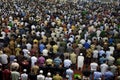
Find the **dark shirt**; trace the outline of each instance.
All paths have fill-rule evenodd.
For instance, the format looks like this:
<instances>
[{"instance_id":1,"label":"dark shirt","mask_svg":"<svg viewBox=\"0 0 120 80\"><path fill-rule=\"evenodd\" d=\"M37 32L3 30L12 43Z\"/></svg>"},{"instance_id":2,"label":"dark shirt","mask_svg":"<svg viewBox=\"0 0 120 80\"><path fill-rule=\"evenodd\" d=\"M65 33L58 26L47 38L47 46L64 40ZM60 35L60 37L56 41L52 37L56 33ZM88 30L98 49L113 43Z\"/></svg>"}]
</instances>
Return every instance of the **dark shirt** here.
<instances>
[{"instance_id":1,"label":"dark shirt","mask_svg":"<svg viewBox=\"0 0 120 80\"><path fill-rule=\"evenodd\" d=\"M83 75L87 77L89 77L91 73L90 70L86 69L82 71Z\"/></svg>"},{"instance_id":2,"label":"dark shirt","mask_svg":"<svg viewBox=\"0 0 120 80\"><path fill-rule=\"evenodd\" d=\"M1 69L0 72L0 80L3 80L3 73Z\"/></svg>"},{"instance_id":3,"label":"dark shirt","mask_svg":"<svg viewBox=\"0 0 120 80\"><path fill-rule=\"evenodd\" d=\"M36 75L32 73L30 73L28 77L29 77L29 80L37 80L37 75Z\"/></svg>"}]
</instances>

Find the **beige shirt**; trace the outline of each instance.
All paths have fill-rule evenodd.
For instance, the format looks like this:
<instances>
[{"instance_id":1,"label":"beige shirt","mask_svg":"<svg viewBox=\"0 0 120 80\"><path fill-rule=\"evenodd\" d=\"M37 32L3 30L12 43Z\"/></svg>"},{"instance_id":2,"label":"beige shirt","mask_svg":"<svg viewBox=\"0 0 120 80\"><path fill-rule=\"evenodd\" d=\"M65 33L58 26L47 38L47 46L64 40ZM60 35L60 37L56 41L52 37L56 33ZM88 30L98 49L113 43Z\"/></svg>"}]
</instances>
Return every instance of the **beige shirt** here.
<instances>
[{"instance_id":1,"label":"beige shirt","mask_svg":"<svg viewBox=\"0 0 120 80\"><path fill-rule=\"evenodd\" d=\"M70 59L74 65L75 64L76 64L77 55L75 53L71 53L73 54L70 54Z\"/></svg>"},{"instance_id":2,"label":"beige shirt","mask_svg":"<svg viewBox=\"0 0 120 80\"><path fill-rule=\"evenodd\" d=\"M19 67L19 64L16 62L12 62L14 63L11 63L10 69L13 70L11 69L16 68L18 71Z\"/></svg>"},{"instance_id":3,"label":"beige shirt","mask_svg":"<svg viewBox=\"0 0 120 80\"><path fill-rule=\"evenodd\" d=\"M46 65L52 65L53 64L53 60L49 58L46 60Z\"/></svg>"}]
</instances>

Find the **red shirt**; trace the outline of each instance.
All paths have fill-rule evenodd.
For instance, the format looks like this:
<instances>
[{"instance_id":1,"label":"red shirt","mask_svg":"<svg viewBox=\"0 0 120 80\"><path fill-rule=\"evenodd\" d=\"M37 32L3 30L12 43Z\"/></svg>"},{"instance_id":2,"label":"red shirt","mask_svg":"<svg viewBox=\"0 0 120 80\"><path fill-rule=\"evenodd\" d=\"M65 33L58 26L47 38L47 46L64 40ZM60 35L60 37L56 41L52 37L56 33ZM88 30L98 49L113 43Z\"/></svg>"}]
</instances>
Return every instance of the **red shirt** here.
<instances>
[{"instance_id":1,"label":"red shirt","mask_svg":"<svg viewBox=\"0 0 120 80\"><path fill-rule=\"evenodd\" d=\"M9 69L5 69L3 72L3 80L11 80L11 73Z\"/></svg>"}]
</instances>

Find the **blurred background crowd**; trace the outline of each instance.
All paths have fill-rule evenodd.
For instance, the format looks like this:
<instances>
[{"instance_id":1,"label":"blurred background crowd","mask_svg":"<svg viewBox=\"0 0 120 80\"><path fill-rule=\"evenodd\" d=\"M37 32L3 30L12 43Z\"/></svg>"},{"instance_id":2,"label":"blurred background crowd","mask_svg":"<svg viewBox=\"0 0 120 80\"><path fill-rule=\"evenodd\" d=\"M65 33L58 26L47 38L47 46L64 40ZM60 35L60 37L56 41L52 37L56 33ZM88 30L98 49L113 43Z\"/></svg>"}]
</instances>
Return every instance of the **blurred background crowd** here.
<instances>
[{"instance_id":1,"label":"blurred background crowd","mask_svg":"<svg viewBox=\"0 0 120 80\"><path fill-rule=\"evenodd\" d=\"M45 0L46 1L38 0L2 0L0 3L0 80L120 80L120 8L119 1L115 2L111 0L110 2L94 1L71 1Z\"/></svg>"}]
</instances>

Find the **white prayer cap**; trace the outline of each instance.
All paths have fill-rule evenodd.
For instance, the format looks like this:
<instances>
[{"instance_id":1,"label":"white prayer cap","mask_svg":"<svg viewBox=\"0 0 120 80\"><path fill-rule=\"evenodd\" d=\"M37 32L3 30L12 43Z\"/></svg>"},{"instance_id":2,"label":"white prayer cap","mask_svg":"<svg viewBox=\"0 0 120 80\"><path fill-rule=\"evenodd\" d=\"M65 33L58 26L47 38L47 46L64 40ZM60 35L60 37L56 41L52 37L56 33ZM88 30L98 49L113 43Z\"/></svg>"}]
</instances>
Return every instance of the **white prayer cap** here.
<instances>
[{"instance_id":1,"label":"white prayer cap","mask_svg":"<svg viewBox=\"0 0 120 80\"><path fill-rule=\"evenodd\" d=\"M22 25L24 25L24 22L19 23Z\"/></svg>"},{"instance_id":2,"label":"white prayer cap","mask_svg":"<svg viewBox=\"0 0 120 80\"><path fill-rule=\"evenodd\" d=\"M42 75L43 71L44 70L40 70L39 74L40 72Z\"/></svg>"},{"instance_id":3,"label":"white prayer cap","mask_svg":"<svg viewBox=\"0 0 120 80\"><path fill-rule=\"evenodd\" d=\"M87 26L85 24L81 26L83 27L83 28Z\"/></svg>"},{"instance_id":4,"label":"white prayer cap","mask_svg":"<svg viewBox=\"0 0 120 80\"><path fill-rule=\"evenodd\" d=\"M46 74L49 76L51 76L51 73L49 72Z\"/></svg>"},{"instance_id":5,"label":"white prayer cap","mask_svg":"<svg viewBox=\"0 0 120 80\"><path fill-rule=\"evenodd\" d=\"M31 29L35 29L37 27L35 25L31 25Z\"/></svg>"},{"instance_id":6,"label":"white prayer cap","mask_svg":"<svg viewBox=\"0 0 120 80\"><path fill-rule=\"evenodd\" d=\"M14 59L15 63L17 60L18 59Z\"/></svg>"},{"instance_id":7,"label":"white prayer cap","mask_svg":"<svg viewBox=\"0 0 120 80\"><path fill-rule=\"evenodd\" d=\"M84 55L82 54L84 53L80 53L80 56Z\"/></svg>"},{"instance_id":8,"label":"white prayer cap","mask_svg":"<svg viewBox=\"0 0 120 80\"><path fill-rule=\"evenodd\" d=\"M25 69L22 71L26 72L28 70Z\"/></svg>"},{"instance_id":9,"label":"white prayer cap","mask_svg":"<svg viewBox=\"0 0 120 80\"><path fill-rule=\"evenodd\" d=\"M20 47L19 43L17 46L18 47Z\"/></svg>"},{"instance_id":10,"label":"white prayer cap","mask_svg":"<svg viewBox=\"0 0 120 80\"><path fill-rule=\"evenodd\" d=\"M60 17L56 17L56 20L60 19L58 18Z\"/></svg>"},{"instance_id":11,"label":"white prayer cap","mask_svg":"<svg viewBox=\"0 0 120 80\"><path fill-rule=\"evenodd\" d=\"M66 75L66 78L69 78L69 75Z\"/></svg>"}]
</instances>

